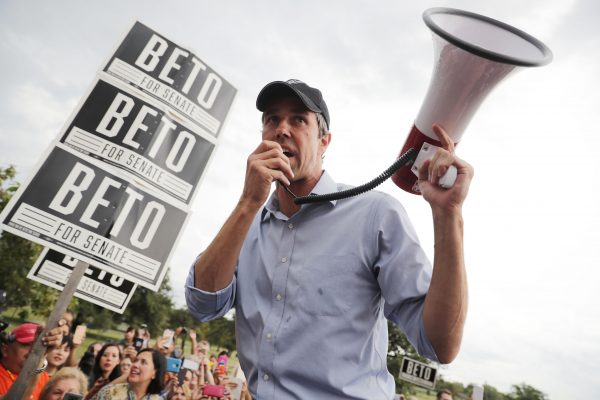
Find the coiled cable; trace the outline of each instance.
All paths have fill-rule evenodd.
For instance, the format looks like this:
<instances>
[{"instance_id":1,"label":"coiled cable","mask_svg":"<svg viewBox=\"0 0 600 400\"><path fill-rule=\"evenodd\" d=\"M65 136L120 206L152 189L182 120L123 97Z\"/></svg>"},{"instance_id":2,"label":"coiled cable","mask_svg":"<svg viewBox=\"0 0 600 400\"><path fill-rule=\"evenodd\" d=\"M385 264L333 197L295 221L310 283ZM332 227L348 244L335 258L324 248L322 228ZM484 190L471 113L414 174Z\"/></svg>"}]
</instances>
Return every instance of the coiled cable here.
<instances>
[{"instance_id":1,"label":"coiled cable","mask_svg":"<svg viewBox=\"0 0 600 400\"><path fill-rule=\"evenodd\" d=\"M362 185L342 191L318 195L313 194L305 196L298 197L292 194L286 186L282 185L294 199L294 204L304 204L344 199L358 195L371 190L379 185L389 178L401 167L410 163L414 162L418 154L416 150L410 147L406 152L399 157L392 165L376 178Z\"/></svg>"}]
</instances>

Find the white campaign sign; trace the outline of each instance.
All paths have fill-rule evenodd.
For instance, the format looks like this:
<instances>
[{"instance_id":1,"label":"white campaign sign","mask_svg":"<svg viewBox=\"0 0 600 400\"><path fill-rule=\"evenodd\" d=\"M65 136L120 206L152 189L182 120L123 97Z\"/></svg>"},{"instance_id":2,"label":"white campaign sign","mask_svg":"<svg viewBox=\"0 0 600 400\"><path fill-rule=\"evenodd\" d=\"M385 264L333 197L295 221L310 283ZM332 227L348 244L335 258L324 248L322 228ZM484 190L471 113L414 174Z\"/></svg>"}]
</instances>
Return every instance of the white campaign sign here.
<instances>
[{"instance_id":1,"label":"white campaign sign","mask_svg":"<svg viewBox=\"0 0 600 400\"><path fill-rule=\"evenodd\" d=\"M405 357L402 360L399 378L401 379L423 387L431 389L435 388L435 383L437 375L437 368L431 366L422 362Z\"/></svg>"},{"instance_id":2,"label":"white campaign sign","mask_svg":"<svg viewBox=\"0 0 600 400\"><path fill-rule=\"evenodd\" d=\"M218 139L202 128L186 120L176 118L167 106L117 79L103 75L94 85L74 116L66 126L59 141L89 156L119 168L136 179L142 180L153 188L189 205L193 200L195 192L218 143Z\"/></svg>"},{"instance_id":3,"label":"white campaign sign","mask_svg":"<svg viewBox=\"0 0 600 400\"><path fill-rule=\"evenodd\" d=\"M21 186L0 215L0 228L28 239L97 268L97 274L107 273L153 290L158 290L168 268L167 264L189 216L189 207L208 164L218 144L223 126L237 91L233 86L191 52L182 48L141 23L136 22L106 63L92 87L40 161L32 177ZM103 282L91 282L89 275L84 281L86 294L98 297L116 295L109 302L118 309L124 298ZM59 285L69 273L56 262L48 262L32 276Z\"/></svg>"},{"instance_id":4,"label":"white campaign sign","mask_svg":"<svg viewBox=\"0 0 600 400\"><path fill-rule=\"evenodd\" d=\"M189 50L184 49L137 21L104 68L104 71L127 82L168 105L173 109L217 137L222 129L224 121L236 95L236 89Z\"/></svg>"},{"instance_id":5,"label":"white campaign sign","mask_svg":"<svg viewBox=\"0 0 600 400\"><path fill-rule=\"evenodd\" d=\"M158 192L154 193L139 185L129 182L108 165L83 156L78 152L58 144L54 146L27 185L22 185L0 216L2 228L139 284L152 290L158 290L167 268L167 262L189 215L189 210L171 199L164 197Z\"/></svg>"}]
</instances>

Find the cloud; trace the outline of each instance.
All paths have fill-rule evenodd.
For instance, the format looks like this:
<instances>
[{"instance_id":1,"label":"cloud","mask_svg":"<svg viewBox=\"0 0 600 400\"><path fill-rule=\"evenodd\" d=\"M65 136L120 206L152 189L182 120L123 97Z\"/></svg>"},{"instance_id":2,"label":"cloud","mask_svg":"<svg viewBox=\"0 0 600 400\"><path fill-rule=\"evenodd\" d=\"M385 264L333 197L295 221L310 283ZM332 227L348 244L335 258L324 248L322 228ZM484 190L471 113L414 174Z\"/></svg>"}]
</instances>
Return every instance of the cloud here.
<instances>
[{"instance_id":1,"label":"cloud","mask_svg":"<svg viewBox=\"0 0 600 400\"><path fill-rule=\"evenodd\" d=\"M16 86L3 100L3 107L0 114L7 123L0 127L0 137L2 135L3 153L10 154L10 162L16 165L18 173L22 174L29 171L36 159L32 154L41 154L50 143L59 133L62 126L66 121L68 116L75 107L76 100L72 98L61 100L52 93L39 86L27 82Z\"/></svg>"}]
</instances>

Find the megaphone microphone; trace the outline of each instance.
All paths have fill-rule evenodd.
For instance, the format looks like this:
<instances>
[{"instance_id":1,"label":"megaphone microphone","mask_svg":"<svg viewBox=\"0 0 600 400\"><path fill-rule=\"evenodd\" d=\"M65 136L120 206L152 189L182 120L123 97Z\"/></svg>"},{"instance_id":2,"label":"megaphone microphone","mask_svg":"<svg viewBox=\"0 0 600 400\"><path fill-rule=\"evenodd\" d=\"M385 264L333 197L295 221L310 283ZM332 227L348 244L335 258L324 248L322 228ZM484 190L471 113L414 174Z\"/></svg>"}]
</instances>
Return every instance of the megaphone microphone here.
<instances>
[{"instance_id":1,"label":"megaphone microphone","mask_svg":"<svg viewBox=\"0 0 600 400\"><path fill-rule=\"evenodd\" d=\"M485 16L453 8L429 8L423 14L423 20L433 33L435 64L427 94L396 162L371 182L345 191L321 195L312 195L294 198L296 204L335 200L354 196L372 189L391 176L397 186L410 193L420 194L417 182L418 170L425 161L432 158L441 144L432 128L434 123L441 125L449 135L455 144L459 143L467 126L481 104L494 87L505 78L522 67L542 66L552 61L552 53L548 47L532 36L512 26ZM457 176L456 168L452 166L438 183L444 187L452 187Z\"/></svg>"},{"instance_id":2,"label":"megaphone microphone","mask_svg":"<svg viewBox=\"0 0 600 400\"><path fill-rule=\"evenodd\" d=\"M413 164L402 166L391 178L397 186L411 193L420 194L417 184L418 170L425 160L431 159L441 144L432 129L434 123L441 125L448 133L455 144L459 143L467 126L481 104L494 87L505 78L522 67L543 66L552 60L552 53L547 46L527 33L501 22L475 13L449 8L432 8L425 11L423 15L424 22L431 30L433 35L435 64L428 91L412 128L401 151L401 155L410 148L421 149ZM456 179L456 168L452 166L440 180L440 186L451 187Z\"/></svg>"}]
</instances>

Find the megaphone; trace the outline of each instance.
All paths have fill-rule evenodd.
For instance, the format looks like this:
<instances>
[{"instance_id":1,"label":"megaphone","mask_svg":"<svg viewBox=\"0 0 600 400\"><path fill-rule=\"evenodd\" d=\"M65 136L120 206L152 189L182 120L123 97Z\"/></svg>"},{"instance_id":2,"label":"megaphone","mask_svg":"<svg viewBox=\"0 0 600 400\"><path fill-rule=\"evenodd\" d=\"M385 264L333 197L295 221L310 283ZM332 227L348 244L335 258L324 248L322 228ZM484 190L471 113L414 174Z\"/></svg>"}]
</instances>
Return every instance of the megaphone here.
<instances>
[{"instance_id":1,"label":"megaphone","mask_svg":"<svg viewBox=\"0 0 600 400\"><path fill-rule=\"evenodd\" d=\"M430 8L423 13L424 22L431 30L433 35L435 64L428 91L412 128L400 153L404 154L410 148L420 150L415 161L399 168L392 177L395 184L407 192L420 194L417 184L417 172L424 161L432 157L441 144L432 129L434 123L440 124L448 133L455 144L459 143L468 124L483 101L496 85L508 76L522 67L542 66L552 61L552 53L548 47L532 36L516 28L499 21L478 14L451 8ZM456 168L452 167L440 180L440 184L445 187L452 186L456 177Z\"/></svg>"},{"instance_id":2,"label":"megaphone","mask_svg":"<svg viewBox=\"0 0 600 400\"><path fill-rule=\"evenodd\" d=\"M387 170L371 181L360 186L333 193L297 197L289 190L296 204L301 204L342 199L358 195L372 189L390 177L396 185L410 193L420 194L417 184L418 170L425 161L432 158L441 145L432 129L434 123L441 125L448 133L455 144L459 143L466 128L482 102L499 82L521 67L543 66L552 60L552 51L540 41L525 32L504 23L475 13L449 8L429 8L423 14L424 22L433 32L435 63L434 70L425 99L397 160ZM444 187L452 187L457 176L457 169L452 165L446 174L440 178L439 184Z\"/></svg>"}]
</instances>

